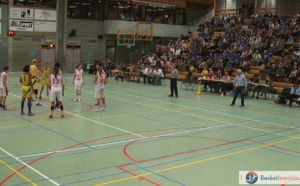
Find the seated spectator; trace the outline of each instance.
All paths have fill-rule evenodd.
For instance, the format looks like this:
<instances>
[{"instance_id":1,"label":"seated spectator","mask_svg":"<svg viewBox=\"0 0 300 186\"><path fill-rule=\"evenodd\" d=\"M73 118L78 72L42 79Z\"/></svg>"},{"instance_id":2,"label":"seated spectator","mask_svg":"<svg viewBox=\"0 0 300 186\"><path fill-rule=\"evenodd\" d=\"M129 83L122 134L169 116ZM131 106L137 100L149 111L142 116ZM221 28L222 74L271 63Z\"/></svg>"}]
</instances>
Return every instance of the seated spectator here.
<instances>
[{"instance_id":1,"label":"seated spectator","mask_svg":"<svg viewBox=\"0 0 300 186\"><path fill-rule=\"evenodd\" d=\"M273 63L269 70L269 74L270 78L274 81L276 76L276 73L277 69L275 64Z\"/></svg>"},{"instance_id":2,"label":"seated spectator","mask_svg":"<svg viewBox=\"0 0 300 186\"><path fill-rule=\"evenodd\" d=\"M259 98L258 95L259 97L260 87L256 85L255 85L252 87L251 88L253 91L252 98L254 98L258 99ZM253 83L258 84L260 83L261 77L259 74L256 78L255 76ZM255 93L257 93L257 95L255 98Z\"/></svg>"},{"instance_id":3,"label":"seated spectator","mask_svg":"<svg viewBox=\"0 0 300 186\"><path fill-rule=\"evenodd\" d=\"M261 66L262 62L262 60L261 56L258 51L257 49L253 55L252 62L255 66Z\"/></svg>"},{"instance_id":4,"label":"seated spectator","mask_svg":"<svg viewBox=\"0 0 300 186\"><path fill-rule=\"evenodd\" d=\"M290 35L287 41L287 45L292 45L294 43L294 39L292 35Z\"/></svg>"},{"instance_id":5,"label":"seated spectator","mask_svg":"<svg viewBox=\"0 0 300 186\"><path fill-rule=\"evenodd\" d=\"M274 84L270 77L268 76L266 76L265 84L269 86L267 87L265 87L264 90L264 97L266 100L267 96L267 93L273 93L273 90Z\"/></svg>"},{"instance_id":6,"label":"seated spectator","mask_svg":"<svg viewBox=\"0 0 300 186\"><path fill-rule=\"evenodd\" d=\"M152 76L152 81L154 85L161 85L161 79L165 78L164 77L164 75L161 69L160 69L157 65L153 71Z\"/></svg>"},{"instance_id":7,"label":"seated spectator","mask_svg":"<svg viewBox=\"0 0 300 186\"><path fill-rule=\"evenodd\" d=\"M292 102L295 101L295 100L300 98L300 90L298 82L297 84L295 83L291 89L289 97L287 104L287 106L291 107L292 106Z\"/></svg>"},{"instance_id":8,"label":"seated spectator","mask_svg":"<svg viewBox=\"0 0 300 186\"><path fill-rule=\"evenodd\" d=\"M210 67L209 72L210 73L206 76L205 77L206 80L204 82L204 91L207 91L207 85L211 86L210 85L210 82L208 81L206 81L214 78L214 72ZM210 87L211 89L211 93L212 91L212 87Z\"/></svg>"},{"instance_id":9,"label":"seated spectator","mask_svg":"<svg viewBox=\"0 0 300 186\"><path fill-rule=\"evenodd\" d=\"M298 73L297 66L294 66L292 71L289 75L289 82L295 83L297 81L298 77Z\"/></svg>"},{"instance_id":10,"label":"seated spectator","mask_svg":"<svg viewBox=\"0 0 300 186\"><path fill-rule=\"evenodd\" d=\"M230 77L228 73L229 72L225 72L224 77L223 75L222 79L224 82L225 83L221 83L220 86L221 90L224 96L225 94L226 96L226 90L230 91L233 90L233 83L232 85Z\"/></svg>"},{"instance_id":11,"label":"seated spectator","mask_svg":"<svg viewBox=\"0 0 300 186\"><path fill-rule=\"evenodd\" d=\"M282 65L279 65L279 67L276 72L276 80L279 81L283 82L283 80L285 76L285 72Z\"/></svg>"}]
</instances>

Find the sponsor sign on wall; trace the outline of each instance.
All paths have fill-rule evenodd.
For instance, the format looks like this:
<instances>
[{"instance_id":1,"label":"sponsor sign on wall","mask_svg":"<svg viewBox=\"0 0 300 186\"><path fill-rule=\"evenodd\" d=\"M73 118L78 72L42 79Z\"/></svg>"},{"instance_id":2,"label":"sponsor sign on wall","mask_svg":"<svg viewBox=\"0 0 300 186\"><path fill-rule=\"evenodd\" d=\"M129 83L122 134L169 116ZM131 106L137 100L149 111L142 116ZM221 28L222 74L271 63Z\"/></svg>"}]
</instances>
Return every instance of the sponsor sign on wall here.
<instances>
[{"instance_id":1,"label":"sponsor sign on wall","mask_svg":"<svg viewBox=\"0 0 300 186\"><path fill-rule=\"evenodd\" d=\"M34 24L34 31L37 32L56 32L56 22L52 22L40 21L35 21Z\"/></svg>"},{"instance_id":2,"label":"sponsor sign on wall","mask_svg":"<svg viewBox=\"0 0 300 186\"><path fill-rule=\"evenodd\" d=\"M52 21L56 21L56 11L54 10L47 10L39 9L35 9L34 15L34 19L37 20L43 20Z\"/></svg>"},{"instance_id":3,"label":"sponsor sign on wall","mask_svg":"<svg viewBox=\"0 0 300 186\"><path fill-rule=\"evenodd\" d=\"M27 8L10 8L10 18L13 19L33 19L33 9Z\"/></svg>"},{"instance_id":4,"label":"sponsor sign on wall","mask_svg":"<svg viewBox=\"0 0 300 186\"><path fill-rule=\"evenodd\" d=\"M9 26L10 30L19 31L33 31L33 21L29 20L10 20L10 24Z\"/></svg>"}]
</instances>

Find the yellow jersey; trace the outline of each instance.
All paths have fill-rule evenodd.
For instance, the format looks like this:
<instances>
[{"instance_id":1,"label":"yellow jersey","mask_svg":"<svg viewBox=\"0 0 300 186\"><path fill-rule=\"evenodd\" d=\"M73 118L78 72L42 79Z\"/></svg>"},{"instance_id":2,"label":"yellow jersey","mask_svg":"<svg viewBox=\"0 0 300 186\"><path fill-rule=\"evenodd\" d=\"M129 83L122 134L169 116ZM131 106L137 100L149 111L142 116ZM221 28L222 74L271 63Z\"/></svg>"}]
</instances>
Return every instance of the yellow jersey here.
<instances>
[{"instance_id":1,"label":"yellow jersey","mask_svg":"<svg viewBox=\"0 0 300 186\"><path fill-rule=\"evenodd\" d=\"M43 68L42 72L43 76L43 80L47 80L44 78L46 77L47 79L50 73L50 68Z\"/></svg>"},{"instance_id":2,"label":"yellow jersey","mask_svg":"<svg viewBox=\"0 0 300 186\"><path fill-rule=\"evenodd\" d=\"M32 78L35 78L36 74L35 75L35 70L36 66L34 65L30 65L30 73L32 74Z\"/></svg>"},{"instance_id":3,"label":"yellow jersey","mask_svg":"<svg viewBox=\"0 0 300 186\"><path fill-rule=\"evenodd\" d=\"M24 87L25 86L30 86L29 76L28 73L23 72L21 75L21 81Z\"/></svg>"}]
</instances>

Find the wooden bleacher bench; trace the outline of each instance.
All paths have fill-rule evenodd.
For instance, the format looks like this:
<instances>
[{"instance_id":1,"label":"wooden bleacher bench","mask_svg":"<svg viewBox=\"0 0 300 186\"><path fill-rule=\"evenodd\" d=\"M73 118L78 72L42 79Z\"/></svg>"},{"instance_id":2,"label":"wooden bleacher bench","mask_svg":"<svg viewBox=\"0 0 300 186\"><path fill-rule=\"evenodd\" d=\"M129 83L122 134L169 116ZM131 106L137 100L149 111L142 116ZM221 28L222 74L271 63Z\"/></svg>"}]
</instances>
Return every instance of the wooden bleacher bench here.
<instances>
[{"instance_id":1,"label":"wooden bleacher bench","mask_svg":"<svg viewBox=\"0 0 300 186\"><path fill-rule=\"evenodd\" d=\"M280 56L272 56L271 58L275 60L276 61L280 60L281 59L283 58Z\"/></svg>"},{"instance_id":2,"label":"wooden bleacher bench","mask_svg":"<svg viewBox=\"0 0 300 186\"><path fill-rule=\"evenodd\" d=\"M258 66L251 66L251 70L257 70L261 72L263 72L265 68L266 67Z\"/></svg>"},{"instance_id":3,"label":"wooden bleacher bench","mask_svg":"<svg viewBox=\"0 0 300 186\"><path fill-rule=\"evenodd\" d=\"M197 77L198 78L203 76L202 73L192 73L192 77Z\"/></svg>"},{"instance_id":4,"label":"wooden bleacher bench","mask_svg":"<svg viewBox=\"0 0 300 186\"><path fill-rule=\"evenodd\" d=\"M187 76L188 74L188 72L186 71L181 71L177 74L179 75L183 75Z\"/></svg>"},{"instance_id":5,"label":"wooden bleacher bench","mask_svg":"<svg viewBox=\"0 0 300 186\"><path fill-rule=\"evenodd\" d=\"M253 80L253 79L255 75L253 74L244 74L248 81L249 80ZM238 73L234 72L231 74L232 75L230 76L235 78L237 74Z\"/></svg>"},{"instance_id":6,"label":"wooden bleacher bench","mask_svg":"<svg viewBox=\"0 0 300 186\"><path fill-rule=\"evenodd\" d=\"M248 71L248 74L252 74L256 75L260 74L260 71L258 70L252 70L252 67L251 70Z\"/></svg>"},{"instance_id":7,"label":"wooden bleacher bench","mask_svg":"<svg viewBox=\"0 0 300 186\"><path fill-rule=\"evenodd\" d=\"M179 80L185 80L186 79L186 75L178 75L177 78ZM168 72L165 76L165 78L171 79L169 78L171 78L171 74L169 73Z\"/></svg>"},{"instance_id":8,"label":"wooden bleacher bench","mask_svg":"<svg viewBox=\"0 0 300 186\"><path fill-rule=\"evenodd\" d=\"M278 82L274 82L274 86L273 89L275 93L281 93L284 88L290 88L294 85L290 83Z\"/></svg>"}]
</instances>

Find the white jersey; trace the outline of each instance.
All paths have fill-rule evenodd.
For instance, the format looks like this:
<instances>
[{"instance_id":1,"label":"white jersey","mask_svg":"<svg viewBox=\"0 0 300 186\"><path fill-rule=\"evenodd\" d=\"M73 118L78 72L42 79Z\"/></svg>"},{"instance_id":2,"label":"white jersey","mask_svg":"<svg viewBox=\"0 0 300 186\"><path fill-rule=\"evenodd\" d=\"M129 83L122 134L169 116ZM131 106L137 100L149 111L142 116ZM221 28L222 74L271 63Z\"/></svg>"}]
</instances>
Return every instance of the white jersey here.
<instances>
[{"instance_id":1,"label":"white jersey","mask_svg":"<svg viewBox=\"0 0 300 186\"><path fill-rule=\"evenodd\" d=\"M84 81L83 80L83 70L82 69L80 70L76 69L75 72L75 81L80 82Z\"/></svg>"},{"instance_id":2,"label":"white jersey","mask_svg":"<svg viewBox=\"0 0 300 186\"><path fill-rule=\"evenodd\" d=\"M98 72L97 76L97 80L95 86L96 88L100 89L104 89L105 75L101 74L101 76Z\"/></svg>"},{"instance_id":3,"label":"white jersey","mask_svg":"<svg viewBox=\"0 0 300 186\"><path fill-rule=\"evenodd\" d=\"M4 75L6 75L6 84L8 84L8 77L6 72L2 72L0 79L0 86L2 89L5 88L3 80L4 79Z\"/></svg>"},{"instance_id":4,"label":"white jersey","mask_svg":"<svg viewBox=\"0 0 300 186\"><path fill-rule=\"evenodd\" d=\"M54 74L51 74L50 79L51 83L50 81L51 87L51 92L57 92L62 91L62 87L61 82L62 80L60 75L57 75L56 78Z\"/></svg>"}]
</instances>

